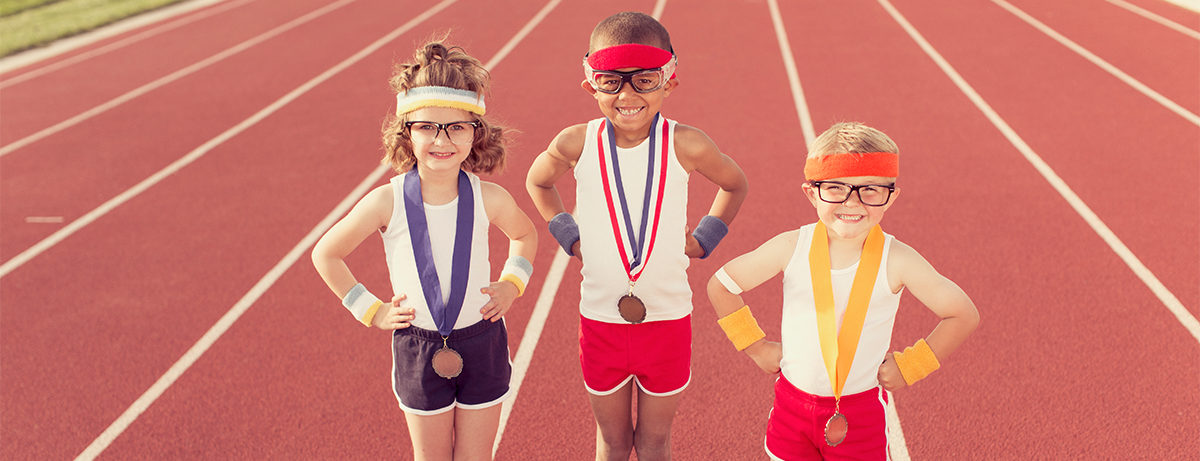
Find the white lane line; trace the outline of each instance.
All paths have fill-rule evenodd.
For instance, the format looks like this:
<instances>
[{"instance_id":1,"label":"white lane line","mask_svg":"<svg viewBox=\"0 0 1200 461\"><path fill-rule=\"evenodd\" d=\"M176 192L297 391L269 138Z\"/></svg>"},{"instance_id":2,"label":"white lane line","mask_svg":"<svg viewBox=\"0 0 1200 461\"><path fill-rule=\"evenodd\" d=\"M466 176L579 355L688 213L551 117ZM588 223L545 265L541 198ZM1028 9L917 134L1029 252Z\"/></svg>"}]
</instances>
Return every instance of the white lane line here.
<instances>
[{"instance_id":1,"label":"white lane line","mask_svg":"<svg viewBox=\"0 0 1200 461\"><path fill-rule=\"evenodd\" d=\"M300 258L344 214L390 169L386 166L379 166L345 198L262 278L225 314L172 366L75 459L76 461L93 460L98 456L184 373Z\"/></svg>"},{"instance_id":2,"label":"white lane line","mask_svg":"<svg viewBox=\"0 0 1200 461\"><path fill-rule=\"evenodd\" d=\"M560 247L555 253L554 259L547 272L542 288L536 301L534 309L521 340L513 363L512 394L502 405L500 421L492 452L493 459L499 448L506 425L512 411L522 383L531 364L533 355L543 330L570 258Z\"/></svg>"},{"instance_id":3,"label":"white lane line","mask_svg":"<svg viewBox=\"0 0 1200 461\"><path fill-rule=\"evenodd\" d=\"M1151 20L1169 28L1184 34L1195 39L1200 40L1200 32L1184 26L1137 6L1122 0L1106 0L1108 2Z\"/></svg>"},{"instance_id":4,"label":"white lane line","mask_svg":"<svg viewBox=\"0 0 1200 461\"><path fill-rule=\"evenodd\" d=\"M184 17L101 47L25 73L20 74L0 82L0 90L69 66L118 49L205 18L213 16L256 0L237 0L196 14ZM111 33L104 36L89 36L87 41L77 46L84 46L116 34ZM206 6L215 2L211 1L197 2L193 5L197 7ZM5 71L1 67L0 72ZM129 29L125 28L121 32ZM46 58L42 57L37 60Z\"/></svg>"},{"instance_id":5,"label":"white lane line","mask_svg":"<svg viewBox=\"0 0 1200 461\"><path fill-rule=\"evenodd\" d=\"M121 105L147 93L214 64L321 16L344 6L357 0L340 0L298 18L184 68L144 85L68 119L11 143L0 147L0 157L23 147L69 128Z\"/></svg>"},{"instance_id":6,"label":"white lane line","mask_svg":"<svg viewBox=\"0 0 1200 461\"><path fill-rule=\"evenodd\" d=\"M806 146L810 145L815 139L815 130L798 75L798 71L778 6L777 0L768 0L768 4L793 96L794 103L799 117ZM898 461L909 461L910 457L903 434L900 420L895 408L894 396L891 397L885 411L887 422L887 433L890 459Z\"/></svg>"},{"instance_id":7,"label":"white lane line","mask_svg":"<svg viewBox=\"0 0 1200 461\"><path fill-rule=\"evenodd\" d=\"M547 319L567 264L567 255L560 248L551 264L518 348L513 364L512 376L510 380L511 396L503 402L496 436L493 443L492 458L498 451L507 423L518 396L520 388L532 362L532 358ZM490 72L533 30L543 21L548 14L560 4L562 0L551 0L512 37L484 66Z\"/></svg>"},{"instance_id":8,"label":"white lane line","mask_svg":"<svg viewBox=\"0 0 1200 461\"><path fill-rule=\"evenodd\" d=\"M798 75L798 71L786 32L778 5L777 0L768 0L768 5L777 39L793 96L793 100L799 117L805 140L805 146L811 145L816 136L810 112L806 102ZM903 433L901 422L895 407L895 397L889 393L889 402L885 409L889 455L889 459L897 461L910 461L910 456Z\"/></svg>"},{"instance_id":9,"label":"white lane line","mask_svg":"<svg viewBox=\"0 0 1200 461\"><path fill-rule=\"evenodd\" d=\"M315 227L215 324L162 376L77 457L75 461L88 461L96 458L214 344L249 308L264 293L343 215L390 169L384 165L380 165L347 196ZM276 107L258 119L263 118L310 89L372 53L456 1L444 0L347 59L299 88L283 98L268 108Z\"/></svg>"},{"instance_id":10,"label":"white lane line","mask_svg":"<svg viewBox=\"0 0 1200 461\"><path fill-rule=\"evenodd\" d=\"M877 0L911 37L1005 137L1109 246L1177 318L1196 340L1200 342L1200 322L1182 304L1084 202L1073 191L1057 174L990 106L891 4L888 0Z\"/></svg>"},{"instance_id":11,"label":"white lane line","mask_svg":"<svg viewBox=\"0 0 1200 461\"><path fill-rule=\"evenodd\" d=\"M359 61L402 34L414 27L456 0L444 0L417 17L361 50L357 53L293 90L255 114L198 147L186 155L127 190L65 226L36 244L0 265L0 277L4 276L81 229L193 162L221 144L253 126L318 85ZM347 2L355 0L343 0Z\"/></svg>"},{"instance_id":12,"label":"white lane line","mask_svg":"<svg viewBox=\"0 0 1200 461\"><path fill-rule=\"evenodd\" d=\"M1200 127L1200 116L1191 112L1157 92L1081 46L1014 6L1003 0L992 0L992 2L1003 8L1050 37L1143 94L1173 112L1194 124Z\"/></svg>"},{"instance_id":13,"label":"white lane line","mask_svg":"<svg viewBox=\"0 0 1200 461\"><path fill-rule=\"evenodd\" d=\"M786 72L793 97L794 104L798 114L805 141L806 148L814 141L816 136L812 120L798 75L798 71L778 6L777 0L768 0L768 4Z\"/></svg>"}]
</instances>

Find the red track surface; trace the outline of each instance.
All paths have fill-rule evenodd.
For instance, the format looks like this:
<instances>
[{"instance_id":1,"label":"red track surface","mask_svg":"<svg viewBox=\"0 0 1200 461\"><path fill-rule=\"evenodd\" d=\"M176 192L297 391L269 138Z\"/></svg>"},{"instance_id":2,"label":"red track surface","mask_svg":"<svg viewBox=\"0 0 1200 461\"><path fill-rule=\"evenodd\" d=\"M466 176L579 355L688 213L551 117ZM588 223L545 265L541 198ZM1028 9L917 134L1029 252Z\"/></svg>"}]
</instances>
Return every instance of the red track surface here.
<instances>
[{"instance_id":1,"label":"red track surface","mask_svg":"<svg viewBox=\"0 0 1200 461\"><path fill-rule=\"evenodd\" d=\"M782 2L780 9L816 130L840 120L860 120L891 134L905 154L903 191L884 228L914 247L971 295L984 318L980 330L930 379L894 395L912 459L1196 459L1200 454L1200 352L1198 341L875 0ZM460 0L0 278L0 459L72 459L93 442L378 165L380 121L393 102L386 83L392 62L408 58L414 45L442 30L486 63L542 8L541 2ZM1195 317L1200 311L1200 130L988 0L893 1L894 6ZM356 326L317 276L305 252L184 374L102 452L99 459L411 459L407 430L389 387L388 333ZM731 348L718 328L702 287L718 266L778 233L814 220L810 206L799 197L804 140L766 1L668 1L662 17L680 56L680 86L663 113L704 130L748 173L752 192L717 255L691 268L695 297L693 378L675 421L676 459L765 459L761 446L773 379ZM14 257L417 16L430 2L357 0L88 120L0 157L0 263ZM327 0L255 1L0 91L0 148L331 3ZM530 216L537 215L522 186L528 165L562 127L599 116L593 102L578 88L580 59L593 24L615 11L654 9L652 0L559 5L494 68L489 114L521 130L507 173L490 178L509 189ZM595 430L577 361L578 262L570 262L497 451L497 459L590 459ZM1193 113L1200 112L1200 41L1099 0L1010 0L1014 5ZM506 319L514 356L555 253L552 239L543 231L535 279ZM937 319L906 295L892 343L898 349L927 334ZM388 286L380 244L373 238L350 258L357 277L378 293ZM769 284L748 295L770 337L778 337L778 288ZM1138 5L1195 30L1198 15L1156 0L1135 0ZM714 188L701 179L693 182L689 215L698 220L710 203ZM2 75L0 81L105 44L98 44ZM62 216L64 223L30 223L25 218ZM506 246L493 244L492 262L502 262Z\"/></svg>"}]
</instances>

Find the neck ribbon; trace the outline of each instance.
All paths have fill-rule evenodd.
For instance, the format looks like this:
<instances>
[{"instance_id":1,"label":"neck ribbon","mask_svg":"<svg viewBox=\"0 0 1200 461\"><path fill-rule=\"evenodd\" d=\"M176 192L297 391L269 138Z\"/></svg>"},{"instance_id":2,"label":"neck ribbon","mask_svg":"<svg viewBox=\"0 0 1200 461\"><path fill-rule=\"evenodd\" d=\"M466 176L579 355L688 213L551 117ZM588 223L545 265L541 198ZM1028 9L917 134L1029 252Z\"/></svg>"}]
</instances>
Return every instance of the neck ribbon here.
<instances>
[{"instance_id":1,"label":"neck ribbon","mask_svg":"<svg viewBox=\"0 0 1200 461\"><path fill-rule=\"evenodd\" d=\"M597 133L597 141L601 174L611 223L622 261L631 282L635 282L643 271L652 251L661 213L661 209L665 187L667 154L669 145L668 121L656 114L649 133L649 146L647 174L639 232L635 234L621 177L614 129L610 120L605 119ZM648 246L646 244L646 232L648 227L655 170L655 157L660 157L658 197L656 204L652 229ZM608 144L608 156L611 162L616 192L619 200L614 201L609 179L604 143L605 137ZM626 252L625 239L621 232L622 221L617 218L617 201L619 201L620 210L629 244L630 252ZM662 140L656 144L657 132L660 118L662 122Z\"/></svg>"},{"instance_id":2,"label":"neck ribbon","mask_svg":"<svg viewBox=\"0 0 1200 461\"><path fill-rule=\"evenodd\" d=\"M809 260L819 337L824 362L836 400L840 398L858 345L868 306L874 287L882 258L885 238L880 226L876 225L870 230L863 247L850 294L840 333L837 332L835 307L832 286L828 235L825 224L818 221L814 230L809 256Z\"/></svg>"},{"instance_id":3,"label":"neck ribbon","mask_svg":"<svg viewBox=\"0 0 1200 461\"><path fill-rule=\"evenodd\" d=\"M456 229L453 249L450 294L447 302L443 302L440 280L434 262L421 188L421 180L415 167L405 175L403 189L404 204L414 257L424 296L435 324L443 337L449 336L460 313L465 296L470 266L474 219L474 198L469 177L464 171L459 170Z\"/></svg>"}]
</instances>

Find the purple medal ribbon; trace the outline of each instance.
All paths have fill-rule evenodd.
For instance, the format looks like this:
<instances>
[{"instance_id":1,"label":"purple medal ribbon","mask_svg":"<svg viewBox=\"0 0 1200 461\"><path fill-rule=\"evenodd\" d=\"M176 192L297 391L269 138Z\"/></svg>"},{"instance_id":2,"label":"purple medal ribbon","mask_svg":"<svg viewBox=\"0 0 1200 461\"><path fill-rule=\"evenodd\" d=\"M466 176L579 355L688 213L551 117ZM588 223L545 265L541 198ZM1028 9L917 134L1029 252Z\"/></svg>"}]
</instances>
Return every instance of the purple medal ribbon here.
<instances>
[{"instance_id":1,"label":"purple medal ribbon","mask_svg":"<svg viewBox=\"0 0 1200 461\"><path fill-rule=\"evenodd\" d=\"M611 120L606 122L606 133L610 147L609 151L618 195L632 254L632 258L628 266L631 272L642 263L642 248L645 242L645 235L647 230L653 184L655 159L655 134L660 114L656 114L651 126L649 134L649 157L641 223L639 234L635 237L620 171L614 129Z\"/></svg>"},{"instance_id":2,"label":"purple medal ribbon","mask_svg":"<svg viewBox=\"0 0 1200 461\"><path fill-rule=\"evenodd\" d=\"M414 257L423 293L432 316L440 334L445 337L451 333L461 310L465 297L469 275L474 217L474 199L469 177L464 171L459 170L456 229L452 261L450 297L447 302L443 302L439 277L434 263L421 189L421 180L414 167L404 178L403 193L405 208Z\"/></svg>"}]
</instances>

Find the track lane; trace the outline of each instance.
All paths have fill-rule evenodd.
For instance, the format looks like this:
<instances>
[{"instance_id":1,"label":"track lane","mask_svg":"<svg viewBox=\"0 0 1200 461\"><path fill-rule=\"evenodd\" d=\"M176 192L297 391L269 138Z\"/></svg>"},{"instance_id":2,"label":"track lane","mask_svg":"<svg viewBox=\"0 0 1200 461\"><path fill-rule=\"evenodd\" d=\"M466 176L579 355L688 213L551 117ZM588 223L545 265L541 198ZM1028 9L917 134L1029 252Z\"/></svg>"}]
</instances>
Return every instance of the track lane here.
<instances>
[{"instance_id":1,"label":"track lane","mask_svg":"<svg viewBox=\"0 0 1200 461\"><path fill-rule=\"evenodd\" d=\"M333 40L313 39L291 43L286 36L276 38L231 57L222 65L205 69L155 91L158 95L136 99L76 126L71 129L2 158L0 197L7 205L0 212L0 230L6 235L6 245L0 249L0 256L6 261L56 231L61 226L31 225L25 222L26 216L59 216L69 223L143 180L279 98L289 91L343 59L342 48L357 49L374 39L361 34L338 34ZM335 12L300 27L330 28L351 27L344 23L355 13ZM260 72L247 72L243 69L265 69ZM154 122L155 130L143 129Z\"/></svg>"},{"instance_id":2,"label":"track lane","mask_svg":"<svg viewBox=\"0 0 1200 461\"><path fill-rule=\"evenodd\" d=\"M1200 272L1194 262L1200 260L1200 197L1193 193L1200 180L1200 169L1179 167L1200 152L1195 140L1200 136L1199 129L1117 81L990 2L973 7L960 6L957 14L900 0L897 6L940 52L1077 193L1195 316L1200 310ZM1132 179L1150 179L1161 198L1172 197L1171 201L1149 200L1128 188ZM1140 36L1128 39L1128 47L1151 49L1160 43L1140 41ZM1162 245L1162 231L1178 236L1178 244ZM987 27L976 26L992 16L996 20ZM1001 57L1015 58L1011 63L999 64ZM1050 126L1065 127L1066 131L1045 129ZM995 38L1002 33L1006 38L1000 43ZM1130 21L1142 19L1129 13ZM1040 50L1035 54L1021 50ZM1161 28L1150 23L1146 28Z\"/></svg>"},{"instance_id":3,"label":"track lane","mask_svg":"<svg viewBox=\"0 0 1200 461\"><path fill-rule=\"evenodd\" d=\"M5 111L21 111L22 117L5 117L0 123L3 146L11 143L119 96L137 87L181 69L332 2L324 0L303 0L281 5L255 1L224 13L215 15L154 37L153 41L135 43L111 52L101 60L86 60L48 74L3 88ZM92 50L153 27L148 26L54 58L50 63ZM5 79L44 64L39 63L4 74ZM214 31L203 40L196 40L198 30ZM200 14L203 10L189 14Z\"/></svg>"},{"instance_id":4,"label":"track lane","mask_svg":"<svg viewBox=\"0 0 1200 461\"><path fill-rule=\"evenodd\" d=\"M1200 80L1200 41L1105 1L1089 0L1066 0L1049 3L1024 0L1005 0L1035 18L1193 113L1200 113L1200 85L1193 85ZM1180 24L1195 31L1199 25L1194 17ZM1133 42L1129 37L1138 37Z\"/></svg>"}]
</instances>

